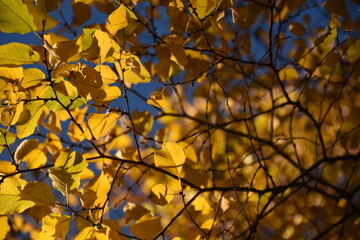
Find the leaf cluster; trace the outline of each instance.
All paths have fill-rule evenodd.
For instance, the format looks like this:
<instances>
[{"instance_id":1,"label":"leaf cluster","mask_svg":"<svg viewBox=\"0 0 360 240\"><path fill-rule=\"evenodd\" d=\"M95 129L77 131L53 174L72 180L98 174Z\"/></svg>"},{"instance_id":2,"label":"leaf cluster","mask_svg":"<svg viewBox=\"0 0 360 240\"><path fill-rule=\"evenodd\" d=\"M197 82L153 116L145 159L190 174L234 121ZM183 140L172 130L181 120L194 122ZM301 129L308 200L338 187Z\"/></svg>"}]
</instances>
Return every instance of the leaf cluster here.
<instances>
[{"instance_id":1,"label":"leaf cluster","mask_svg":"<svg viewBox=\"0 0 360 240\"><path fill-rule=\"evenodd\" d=\"M67 239L356 239L360 236L360 164L360 97L360 75L359 4L355 1L317 0L160 0L154 1L132 0L0 0L0 30L2 34L13 33L37 36L37 42L26 43L12 42L0 45L0 157L0 238ZM96 11L106 15L105 22L91 23ZM71 20L62 9L67 6L74 12Z\"/></svg>"}]
</instances>

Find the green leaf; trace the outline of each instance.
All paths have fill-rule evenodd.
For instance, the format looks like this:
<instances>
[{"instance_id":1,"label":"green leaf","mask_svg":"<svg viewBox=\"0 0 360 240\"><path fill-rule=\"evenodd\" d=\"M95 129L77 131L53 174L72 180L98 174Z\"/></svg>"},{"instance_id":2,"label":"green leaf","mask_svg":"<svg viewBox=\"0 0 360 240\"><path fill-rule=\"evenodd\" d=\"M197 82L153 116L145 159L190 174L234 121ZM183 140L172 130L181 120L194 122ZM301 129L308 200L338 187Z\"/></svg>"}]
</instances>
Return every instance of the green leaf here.
<instances>
[{"instance_id":1,"label":"green leaf","mask_svg":"<svg viewBox=\"0 0 360 240\"><path fill-rule=\"evenodd\" d=\"M74 189L78 188L80 184L80 176L82 172L87 166L88 164L81 154L78 153L69 149L65 149L56 160L54 167L49 169L49 176L52 180L53 187L59 191L65 196L67 196Z\"/></svg>"},{"instance_id":2,"label":"green leaf","mask_svg":"<svg viewBox=\"0 0 360 240\"><path fill-rule=\"evenodd\" d=\"M36 27L33 20L33 16L29 12L27 6L20 0L0 0L0 31L7 33L18 33L22 34L34 31L36 31Z\"/></svg>"},{"instance_id":3,"label":"green leaf","mask_svg":"<svg viewBox=\"0 0 360 240\"><path fill-rule=\"evenodd\" d=\"M18 119L16 130L17 128L17 135L19 139L24 138L32 134L37 126L39 120L43 110L44 105L44 101L32 101L27 104L26 105L20 116L19 121Z\"/></svg>"},{"instance_id":4,"label":"green leaf","mask_svg":"<svg viewBox=\"0 0 360 240\"><path fill-rule=\"evenodd\" d=\"M10 44L0 45L0 65L11 65L11 64L15 65L32 64L39 61L40 59L40 55L29 46L25 44L21 43L8 43Z\"/></svg>"}]
</instances>

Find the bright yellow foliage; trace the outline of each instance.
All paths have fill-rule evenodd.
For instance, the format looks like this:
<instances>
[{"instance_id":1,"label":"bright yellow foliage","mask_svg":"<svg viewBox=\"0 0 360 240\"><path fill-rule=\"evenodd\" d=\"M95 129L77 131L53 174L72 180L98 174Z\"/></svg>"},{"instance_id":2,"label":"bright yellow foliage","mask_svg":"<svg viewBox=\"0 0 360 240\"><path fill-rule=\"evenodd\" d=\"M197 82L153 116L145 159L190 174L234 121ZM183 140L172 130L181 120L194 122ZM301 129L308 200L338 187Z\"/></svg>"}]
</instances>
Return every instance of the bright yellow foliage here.
<instances>
[{"instance_id":1,"label":"bright yellow foliage","mask_svg":"<svg viewBox=\"0 0 360 240\"><path fill-rule=\"evenodd\" d=\"M360 46L358 1L324 0L153 0L0 0L0 239L74 239L81 240L172 239L176 240L211 239L360 239L360 141Z\"/></svg>"}]
</instances>

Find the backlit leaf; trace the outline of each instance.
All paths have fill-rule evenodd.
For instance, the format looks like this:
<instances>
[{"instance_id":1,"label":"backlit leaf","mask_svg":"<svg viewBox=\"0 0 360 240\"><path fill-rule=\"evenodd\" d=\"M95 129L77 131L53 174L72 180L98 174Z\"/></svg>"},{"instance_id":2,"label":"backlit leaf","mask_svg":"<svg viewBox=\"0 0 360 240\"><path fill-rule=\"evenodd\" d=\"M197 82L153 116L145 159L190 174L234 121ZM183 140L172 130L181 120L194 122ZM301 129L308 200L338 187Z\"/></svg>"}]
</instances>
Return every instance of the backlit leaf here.
<instances>
[{"instance_id":1,"label":"backlit leaf","mask_svg":"<svg viewBox=\"0 0 360 240\"><path fill-rule=\"evenodd\" d=\"M92 180L83 188L80 190L83 192L82 199L83 203L83 207L87 208L98 207L102 207L102 206L105 202L107 198L107 195L110 189L110 183L106 176L102 173L100 175Z\"/></svg>"},{"instance_id":2,"label":"backlit leaf","mask_svg":"<svg viewBox=\"0 0 360 240\"><path fill-rule=\"evenodd\" d=\"M141 205L139 205L132 203L128 202L124 207L123 209L126 214L126 222L132 221L133 220L137 220L143 216L144 215L150 212L151 211Z\"/></svg>"},{"instance_id":3,"label":"backlit leaf","mask_svg":"<svg viewBox=\"0 0 360 240\"><path fill-rule=\"evenodd\" d=\"M42 230L40 234L40 239L52 239L65 238L66 235L70 227L70 222L71 218L70 217L66 215L62 215L59 213L53 213L48 215L42 219Z\"/></svg>"},{"instance_id":4,"label":"backlit leaf","mask_svg":"<svg viewBox=\"0 0 360 240\"><path fill-rule=\"evenodd\" d=\"M167 204L173 199L174 195L168 193L168 189L166 185L162 184L157 184L151 188L150 197L150 198L154 203L158 205L162 205L162 206Z\"/></svg>"},{"instance_id":5,"label":"backlit leaf","mask_svg":"<svg viewBox=\"0 0 360 240\"><path fill-rule=\"evenodd\" d=\"M91 113L88 119L88 126L91 133L94 138L97 139L104 136L109 133L109 131L116 122L118 120L119 116L118 114L114 112L110 112L110 113Z\"/></svg>"},{"instance_id":6,"label":"backlit leaf","mask_svg":"<svg viewBox=\"0 0 360 240\"><path fill-rule=\"evenodd\" d=\"M113 35L119 30L127 26L128 22L127 17L127 12L126 7L122 4L121 3L120 7L110 14L107 20L106 27L109 32Z\"/></svg>"},{"instance_id":7,"label":"backlit leaf","mask_svg":"<svg viewBox=\"0 0 360 240\"><path fill-rule=\"evenodd\" d=\"M172 173L176 175L179 175L186 158L183 148L177 143L173 142L164 142L161 149L156 151L155 150L154 159L155 163L157 167L163 168Z\"/></svg>"},{"instance_id":8,"label":"backlit leaf","mask_svg":"<svg viewBox=\"0 0 360 240\"><path fill-rule=\"evenodd\" d=\"M56 160L54 167L49 169L49 176L52 180L53 187L59 191L65 196L67 196L73 190L79 187L80 183L80 179L82 171L86 168L88 164L81 154L78 153L69 149L65 149Z\"/></svg>"},{"instance_id":9,"label":"backlit leaf","mask_svg":"<svg viewBox=\"0 0 360 240\"><path fill-rule=\"evenodd\" d=\"M33 15L30 14L26 5L20 0L0 0L0 31L8 33L18 33L22 34L30 32L37 30L33 20Z\"/></svg>"},{"instance_id":10,"label":"backlit leaf","mask_svg":"<svg viewBox=\"0 0 360 240\"><path fill-rule=\"evenodd\" d=\"M25 138L33 133L35 129L36 128L44 107L44 105L43 101L31 101L25 105L25 107L20 116L19 121L18 119L16 130L17 128L17 135L19 139Z\"/></svg>"},{"instance_id":11,"label":"backlit leaf","mask_svg":"<svg viewBox=\"0 0 360 240\"><path fill-rule=\"evenodd\" d=\"M23 188L19 195L20 199L22 200L26 200L34 202L36 205L49 206L54 207L55 205L55 198L49 185L42 182L31 182L24 186Z\"/></svg>"},{"instance_id":12,"label":"backlit leaf","mask_svg":"<svg viewBox=\"0 0 360 240\"><path fill-rule=\"evenodd\" d=\"M12 174L10 173L15 173L16 171L16 167L11 162L7 161L0 161L0 176L3 175Z\"/></svg>"},{"instance_id":13,"label":"backlit leaf","mask_svg":"<svg viewBox=\"0 0 360 240\"><path fill-rule=\"evenodd\" d=\"M18 163L23 160L24 157L28 154L35 149L37 149L39 145L39 143L37 139L27 139L23 141L22 141L17 148L14 155L15 159L16 162Z\"/></svg>"},{"instance_id":14,"label":"backlit leaf","mask_svg":"<svg viewBox=\"0 0 360 240\"><path fill-rule=\"evenodd\" d=\"M139 238L148 240L149 239L153 239L162 229L160 219L159 217L154 217L149 213L148 213L135 222L137 223L130 226L130 231L135 234Z\"/></svg>"},{"instance_id":15,"label":"backlit leaf","mask_svg":"<svg viewBox=\"0 0 360 240\"><path fill-rule=\"evenodd\" d=\"M119 75L126 83L135 84L142 83L146 83L150 81L151 77L148 71L147 70L140 61L140 59L136 56L132 55L121 58L121 63L115 62L115 65L119 73L124 73Z\"/></svg>"},{"instance_id":16,"label":"backlit leaf","mask_svg":"<svg viewBox=\"0 0 360 240\"><path fill-rule=\"evenodd\" d=\"M28 200L24 200L20 198L21 190L21 188L27 184L28 183L24 180L19 178L6 178L2 184L0 186L0 215L7 215L11 214L20 213L33 206L36 204L34 201Z\"/></svg>"},{"instance_id":17,"label":"backlit leaf","mask_svg":"<svg viewBox=\"0 0 360 240\"><path fill-rule=\"evenodd\" d=\"M20 81L24 76L24 71L22 67L0 67L0 78L2 78L5 80L13 80Z\"/></svg>"},{"instance_id":18,"label":"backlit leaf","mask_svg":"<svg viewBox=\"0 0 360 240\"><path fill-rule=\"evenodd\" d=\"M24 69L24 77L21 81L20 83L23 88L27 88L35 86L45 79L45 74L40 70L36 68L30 68L28 69Z\"/></svg>"},{"instance_id":19,"label":"backlit leaf","mask_svg":"<svg viewBox=\"0 0 360 240\"><path fill-rule=\"evenodd\" d=\"M40 59L40 55L29 46L25 44L21 43L17 43L13 42L14 43L9 43L4 45L0 45L0 65L9 64L19 65L26 64L31 64L39 61Z\"/></svg>"},{"instance_id":20,"label":"backlit leaf","mask_svg":"<svg viewBox=\"0 0 360 240\"><path fill-rule=\"evenodd\" d=\"M0 239L6 239L6 236L9 231L10 231L10 227L8 223L8 216L0 216L0 227L1 225L0 232Z\"/></svg>"}]
</instances>

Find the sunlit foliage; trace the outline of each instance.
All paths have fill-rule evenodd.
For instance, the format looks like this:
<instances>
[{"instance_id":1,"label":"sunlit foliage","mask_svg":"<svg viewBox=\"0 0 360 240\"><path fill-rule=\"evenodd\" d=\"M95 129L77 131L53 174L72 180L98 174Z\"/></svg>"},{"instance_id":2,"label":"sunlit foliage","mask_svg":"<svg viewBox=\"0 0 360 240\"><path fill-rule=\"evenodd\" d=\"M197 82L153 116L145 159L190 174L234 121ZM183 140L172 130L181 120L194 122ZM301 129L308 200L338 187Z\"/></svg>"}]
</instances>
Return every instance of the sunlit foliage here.
<instances>
[{"instance_id":1,"label":"sunlit foliage","mask_svg":"<svg viewBox=\"0 0 360 240\"><path fill-rule=\"evenodd\" d=\"M0 239L181 239L359 239L360 235L360 120L360 5L358 1L318 0L77 0L70 1L74 18L68 19L62 10L67 0L0 0L0 31L7 34L16 33L37 36L37 41L27 43L11 42L0 46L0 143ZM105 22L87 23L96 10L107 15Z\"/></svg>"}]
</instances>

